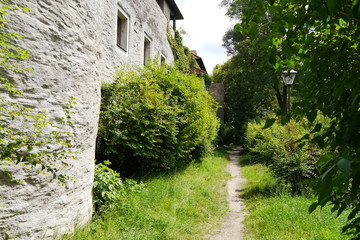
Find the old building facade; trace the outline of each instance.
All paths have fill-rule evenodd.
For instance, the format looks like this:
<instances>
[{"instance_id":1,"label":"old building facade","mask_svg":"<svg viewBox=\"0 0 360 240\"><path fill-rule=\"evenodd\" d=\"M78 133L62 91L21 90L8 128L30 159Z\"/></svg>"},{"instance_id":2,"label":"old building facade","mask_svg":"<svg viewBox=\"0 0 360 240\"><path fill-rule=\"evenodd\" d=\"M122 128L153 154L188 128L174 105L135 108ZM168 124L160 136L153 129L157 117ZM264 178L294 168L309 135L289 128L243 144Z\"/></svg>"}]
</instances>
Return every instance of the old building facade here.
<instances>
[{"instance_id":1,"label":"old building facade","mask_svg":"<svg viewBox=\"0 0 360 240\"><path fill-rule=\"evenodd\" d=\"M8 169L20 183L8 178L4 170L0 168L0 239L33 239L52 238L72 230L77 225L85 224L90 220L92 213L92 194L95 142L97 132L100 101L100 87L102 82L112 81L115 66L129 65L144 65L150 58L160 62L171 63L174 58L167 37L168 25L175 27L177 19L182 19L181 13L173 0L109 0L105 1L91 0L13 0L14 3L28 7L30 12L13 12L8 15L10 30L25 36L17 44L31 52L30 59L24 63L25 67L31 67L32 71L19 75L10 76L18 87L25 93L20 96L3 96L10 101L22 104L37 110L45 110L51 119L55 120L63 115L63 107L71 96L77 99L72 119L73 125L70 130L73 140L72 149L77 155L76 160L69 159L64 162L68 167L64 171L76 181L68 181L63 187L49 175L39 175L30 170L14 166Z\"/></svg>"}]
</instances>

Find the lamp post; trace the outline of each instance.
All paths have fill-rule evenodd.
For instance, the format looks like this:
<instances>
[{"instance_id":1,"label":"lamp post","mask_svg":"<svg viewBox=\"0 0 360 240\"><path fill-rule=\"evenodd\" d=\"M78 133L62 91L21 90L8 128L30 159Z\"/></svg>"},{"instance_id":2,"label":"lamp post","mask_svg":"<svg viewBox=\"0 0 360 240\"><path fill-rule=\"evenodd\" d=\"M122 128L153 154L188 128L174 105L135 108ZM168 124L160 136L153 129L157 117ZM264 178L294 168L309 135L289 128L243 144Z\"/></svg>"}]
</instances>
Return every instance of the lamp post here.
<instances>
[{"instance_id":1,"label":"lamp post","mask_svg":"<svg viewBox=\"0 0 360 240\"><path fill-rule=\"evenodd\" d=\"M283 107L285 115L287 115L290 111L290 89L291 85L293 85L295 77L297 73L298 72L294 70L290 70L290 72L286 71L283 71L282 78L283 78L283 82L284 88L283 93L284 102L283 100L284 105Z\"/></svg>"},{"instance_id":2,"label":"lamp post","mask_svg":"<svg viewBox=\"0 0 360 240\"><path fill-rule=\"evenodd\" d=\"M264 116L266 116L268 112L269 111L265 108L264 107L261 111L261 115Z\"/></svg>"}]
</instances>

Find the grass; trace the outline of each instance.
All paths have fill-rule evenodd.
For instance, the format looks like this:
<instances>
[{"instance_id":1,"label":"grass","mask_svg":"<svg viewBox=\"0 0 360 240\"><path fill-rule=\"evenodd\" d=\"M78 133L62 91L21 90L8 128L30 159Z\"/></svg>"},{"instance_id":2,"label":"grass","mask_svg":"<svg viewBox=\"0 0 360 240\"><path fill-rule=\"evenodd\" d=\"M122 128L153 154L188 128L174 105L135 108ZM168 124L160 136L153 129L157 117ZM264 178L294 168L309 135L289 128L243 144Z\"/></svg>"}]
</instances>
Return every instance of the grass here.
<instances>
[{"instance_id":1,"label":"grass","mask_svg":"<svg viewBox=\"0 0 360 240\"><path fill-rule=\"evenodd\" d=\"M146 190L140 193L135 193L129 196L124 206L116 208L106 212L102 217L92 221L89 225L64 238L70 240L83 239L105 240L120 239L133 240L137 239L146 240L178 239L185 240L205 239L212 229L220 224L222 217L227 213L226 189L224 187L229 176L225 171L225 167L228 162L227 154L218 152L215 155L204 158L202 162L197 164L191 164L188 168L181 172L174 174L170 174L154 178L146 181Z\"/></svg>"},{"instance_id":2,"label":"grass","mask_svg":"<svg viewBox=\"0 0 360 240\"><path fill-rule=\"evenodd\" d=\"M310 205L315 199L311 197L301 196L292 196L289 192L286 186L279 185L274 177L272 177L267 168L259 164L249 164L249 160L248 156L240 156L240 162L242 165L242 175L248 180L242 193L247 208L248 214L244 222L246 235L245 240L342 240L352 239L350 237L341 233L341 228L347 220L345 214L338 218L333 214L331 214L330 207L326 207L322 209L318 209L310 215L308 209Z\"/></svg>"}]
</instances>

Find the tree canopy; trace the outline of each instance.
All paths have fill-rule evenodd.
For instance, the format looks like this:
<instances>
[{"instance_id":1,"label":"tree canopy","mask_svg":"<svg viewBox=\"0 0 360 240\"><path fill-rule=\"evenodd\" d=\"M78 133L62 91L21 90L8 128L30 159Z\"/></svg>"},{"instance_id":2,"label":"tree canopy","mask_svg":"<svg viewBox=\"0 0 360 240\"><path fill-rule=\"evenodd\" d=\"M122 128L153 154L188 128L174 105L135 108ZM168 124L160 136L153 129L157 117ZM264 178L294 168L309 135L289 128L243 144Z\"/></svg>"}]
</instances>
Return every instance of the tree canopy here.
<instances>
[{"instance_id":1,"label":"tree canopy","mask_svg":"<svg viewBox=\"0 0 360 240\"><path fill-rule=\"evenodd\" d=\"M278 87L278 80L271 65L263 60L265 56L260 50L257 45L261 40L254 42L235 31L229 31L224 37L224 44L230 52L235 54L224 64L215 68L213 76L213 81L224 83L225 91L225 102L226 112L225 123L236 128L236 132L240 132L240 130L247 121L259 115L264 108L268 109L272 107L275 97L275 93L274 88Z\"/></svg>"}]
</instances>

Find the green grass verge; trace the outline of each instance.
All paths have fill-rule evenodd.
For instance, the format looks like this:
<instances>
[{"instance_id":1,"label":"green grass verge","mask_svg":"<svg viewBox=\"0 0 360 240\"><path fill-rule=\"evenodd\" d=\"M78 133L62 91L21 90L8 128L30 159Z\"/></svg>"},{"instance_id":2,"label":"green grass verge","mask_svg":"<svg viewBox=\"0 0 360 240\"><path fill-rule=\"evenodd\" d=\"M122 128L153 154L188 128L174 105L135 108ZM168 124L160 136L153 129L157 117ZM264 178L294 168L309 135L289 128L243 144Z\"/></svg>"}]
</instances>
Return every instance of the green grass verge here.
<instances>
[{"instance_id":1,"label":"green grass verge","mask_svg":"<svg viewBox=\"0 0 360 240\"><path fill-rule=\"evenodd\" d=\"M242 196L244 198L248 213L244 222L246 235L245 240L331 240L344 240L352 238L341 233L341 227L346 223L346 216L343 215L338 218L333 214L331 214L330 208L326 206L323 210L318 209L310 215L308 212L309 205L316 199L310 197L300 196L295 197L290 195L285 187L279 185L274 177L273 178L267 168L259 164L248 164L249 161L248 156L240 156L240 162L242 165L242 175L248 180L243 189Z\"/></svg>"},{"instance_id":2,"label":"green grass verge","mask_svg":"<svg viewBox=\"0 0 360 240\"><path fill-rule=\"evenodd\" d=\"M229 177L224 168L228 162L227 154L218 152L213 156L205 157L201 163L191 165L183 171L175 174L171 174L154 178L146 181L146 190L140 193L135 193L129 196L124 206L116 208L106 212L101 218L93 221L86 227L78 230L70 236L63 237L66 239L76 239L117 240L121 239L132 240L138 239L145 240L179 239L184 240L205 239L205 236L210 233L212 229L220 224L222 218L228 210L226 198L227 194L225 188L226 182Z\"/></svg>"}]
</instances>

